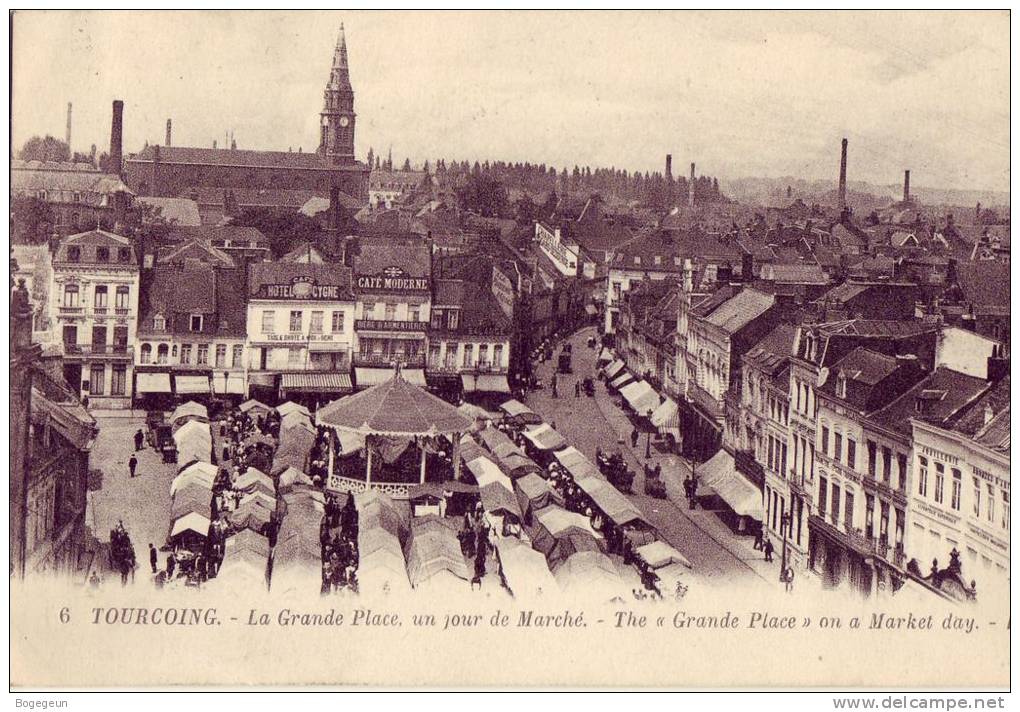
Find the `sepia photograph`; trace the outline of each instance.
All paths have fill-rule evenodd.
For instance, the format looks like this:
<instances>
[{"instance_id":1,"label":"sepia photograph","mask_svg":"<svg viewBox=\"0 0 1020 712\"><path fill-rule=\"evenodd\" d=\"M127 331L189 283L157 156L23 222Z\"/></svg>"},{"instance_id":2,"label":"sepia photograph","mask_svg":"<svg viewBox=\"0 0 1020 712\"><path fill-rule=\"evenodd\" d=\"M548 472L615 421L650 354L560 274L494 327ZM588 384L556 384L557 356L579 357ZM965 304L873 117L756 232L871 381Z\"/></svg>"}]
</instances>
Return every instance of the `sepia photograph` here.
<instances>
[{"instance_id":1,"label":"sepia photograph","mask_svg":"<svg viewBox=\"0 0 1020 712\"><path fill-rule=\"evenodd\" d=\"M504 11L27 10L10 12L9 245L10 689L339 687L966 690L1010 689L1010 11Z\"/></svg>"}]
</instances>

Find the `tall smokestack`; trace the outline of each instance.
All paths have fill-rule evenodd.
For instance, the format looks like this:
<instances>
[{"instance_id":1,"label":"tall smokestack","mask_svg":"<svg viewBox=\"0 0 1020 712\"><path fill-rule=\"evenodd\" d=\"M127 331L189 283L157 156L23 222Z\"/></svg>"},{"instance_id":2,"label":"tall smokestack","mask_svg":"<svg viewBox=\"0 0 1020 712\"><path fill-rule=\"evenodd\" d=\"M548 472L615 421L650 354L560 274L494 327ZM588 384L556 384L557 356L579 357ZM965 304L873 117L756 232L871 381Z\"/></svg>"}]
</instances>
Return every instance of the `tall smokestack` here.
<instances>
[{"instance_id":1,"label":"tall smokestack","mask_svg":"<svg viewBox=\"0 0 1020 712\"><path fill-rule=\"evenodd\" d=\"M904 171L903 198L903 202L906 203L910 201L910 170L908 169Z\"/></svg>"},{"instance_id":2,"label":"tall smokestack","mask_svg":"<svg viewBox=\"0 0 1020 712\"><path fill-rule=\"evenodd\" d=\"M172 120L168 117L166 124L166 128L165 145L169 148L172 144Z\"/></svg>"},{"instance_id":3,"label":"tall smokestack","mask_svg":"<svg viewBox=\"0 0 1020 712\"><path fill-rule=\"evenodd\" d=\"M124 105L122 100L114 100L112 107L113 110L112 119L110 149L109 153L111 170L119 176L122 172L122 141L123 119L123 107Z\"/></svg>"},{"instance_id":4,"label":"tall smokestack","mask_svg":"<svg viewBox=\"0 0 1020 712\"><path fill-rule=\"evenodd\" d=\"M667 180L671 181L673 177L672 174L672 158L671 154L667 154L666 157L665 172Z\"/></svg>"},{"instance_id":5,"label":"tall smokestack","mask_svg":"<svg viewBox=\"0 0 1020 712\"><path fill-rule=\"evenodd\" d=\"M848 140L843 137L842 142L840 168L838 194L838 208L841 215L846 207L846 189L847 167L847 152Z\"/></svg>"},{"instance_id":6,"label":"tall smokestack","mask_svg":"<svg viewBox=\"0 0 1020 712\"><path fill-rule=\"evenodd\" d=\"M693 161L690 165L690 177L688 187L688 207L693 209L695 201L695 190L694 186L695 182L695 164Z\"/></svg>"},{"instance_id":7,"label":"tall smokestack","mask_svg":"<svg viewBox=\"0 0 1020 712\"><path fill-rule=\"evenodd\" d=\"M68 146L70 152L73 158L73 150L71 149L72 129L72 103L68 101L67 108L66 131L65 142Z\"/></svg>"}]
</instances>

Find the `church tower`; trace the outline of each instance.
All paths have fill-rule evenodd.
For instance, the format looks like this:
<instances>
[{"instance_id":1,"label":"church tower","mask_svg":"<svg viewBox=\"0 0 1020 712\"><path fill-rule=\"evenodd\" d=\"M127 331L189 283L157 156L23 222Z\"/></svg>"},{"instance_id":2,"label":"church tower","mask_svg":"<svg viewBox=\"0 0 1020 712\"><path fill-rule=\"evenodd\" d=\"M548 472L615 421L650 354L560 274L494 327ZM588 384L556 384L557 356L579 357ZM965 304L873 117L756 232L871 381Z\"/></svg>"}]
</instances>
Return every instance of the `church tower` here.
<instances>
[{"instance_id":1,"label":"church tower","mask_svg":"<svg viewBox=\"0 0 1020 712\"><path fill-rule=\"evenodd\" d=\"M343 24L341 24L337 45L335 50L329 79L324 92L324 107L321 113L321 136L318 152L326 156L334 163L354 163L354 135L355 131L354 94L350 81L346 43Z\"/></svg>"}]
</instances>

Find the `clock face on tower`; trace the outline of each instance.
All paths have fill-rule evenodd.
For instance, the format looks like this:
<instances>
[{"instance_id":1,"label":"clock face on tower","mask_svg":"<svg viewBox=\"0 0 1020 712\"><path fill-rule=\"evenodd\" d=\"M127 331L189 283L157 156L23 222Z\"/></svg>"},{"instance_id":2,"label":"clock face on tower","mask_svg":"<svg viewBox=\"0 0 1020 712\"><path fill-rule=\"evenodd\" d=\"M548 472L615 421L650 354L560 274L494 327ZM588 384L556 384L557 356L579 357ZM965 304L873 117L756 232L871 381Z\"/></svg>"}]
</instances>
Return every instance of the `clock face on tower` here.
<instances>
[{"instance_id":1,"label":"clock face on tower","mask_svg":"<svg viewBox=\"0 0 1020 712\"><path fill-rule=\"evenodd\" d=\"M347 127L349 124L349 118L345 116L342 116L339 120L339 125L342 127Z\"/></svg>"}]
</instances>

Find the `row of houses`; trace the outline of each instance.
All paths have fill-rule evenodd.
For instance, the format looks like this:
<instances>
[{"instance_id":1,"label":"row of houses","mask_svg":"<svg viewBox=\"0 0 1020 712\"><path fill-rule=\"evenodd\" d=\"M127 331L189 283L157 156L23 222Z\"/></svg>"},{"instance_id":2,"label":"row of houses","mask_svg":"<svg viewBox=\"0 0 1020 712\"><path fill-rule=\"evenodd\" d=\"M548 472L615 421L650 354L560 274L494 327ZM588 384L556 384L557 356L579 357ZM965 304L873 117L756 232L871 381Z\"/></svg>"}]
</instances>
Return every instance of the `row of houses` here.
<instances>
[{"instance_id":1,"label":"row of houses","mask_svg":"<svg viewBox=\"0 0 1020 712\"><path fill-rule=\"evenodd\" d=\"M239 261L208 242L183 245L139 261L133 241L108 231L94 230L64 238L53 255L48 304L49 353L62 361L65 379L100 407L124 407L148 396L219 394L323 400L381 381L400 363L406 378L424 385L431 380L458 380L461 391L509 392L512 323L493 288L453 276L433 278L433 254L427 241L414 237L360 238L347 263L326 261L317 250L301 248L277 261Z\"/></svg>"},{"instance_id":2,"label":"row of houses","mask_svg":"<svg viewBox=\"0 0 1020 712\"><path fill-rule=\"evenodd\" d=\"M784 562L798 570L814 572L827 587L847 585L867 596L897 590L910 581L956 599L974 598L979 590L1006 586L1009 578L1009 330L977 328L977 320L960 320L957 315L967 300L981 298L965 281L949 284L935 298L922 285L907 283L842 283L811 299L766 280L708 282L694 259L685 261L675 278L636 280L617 302L616 352L630 368L679 405L680 449L707 479L725 478L731 491L754 497L762 506L734 519L740 531L760 529L782 547Z\"/></svg>"}]
</instances>

